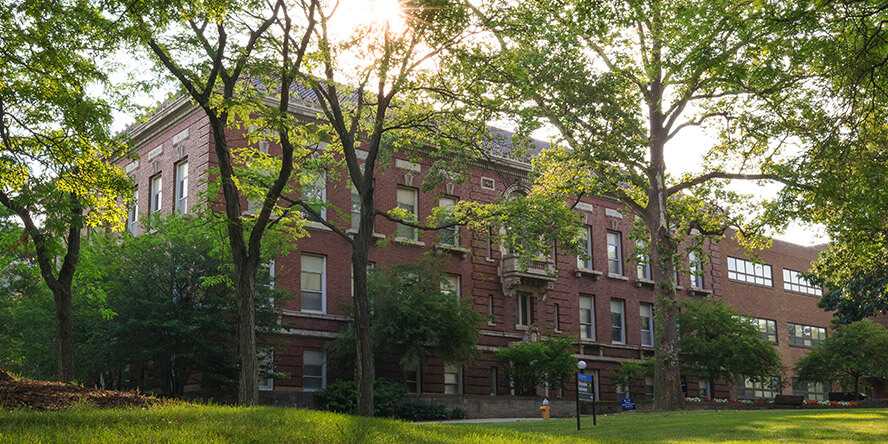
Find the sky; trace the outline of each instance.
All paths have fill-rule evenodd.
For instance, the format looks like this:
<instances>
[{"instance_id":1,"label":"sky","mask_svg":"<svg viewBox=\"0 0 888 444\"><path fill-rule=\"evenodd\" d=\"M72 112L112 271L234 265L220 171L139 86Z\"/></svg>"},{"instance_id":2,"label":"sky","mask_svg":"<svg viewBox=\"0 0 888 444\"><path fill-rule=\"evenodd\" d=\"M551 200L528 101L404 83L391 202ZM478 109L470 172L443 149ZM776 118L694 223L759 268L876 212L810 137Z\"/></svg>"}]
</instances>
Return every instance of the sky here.
<instances>
[{"instance_id":1,"label":"sky","mask_svg":"<svg viewBox=\"0 0 888 444\"><path fill-rule=\"evenodd\" d=\"M403 21L399 20L400 11L398 0L340 0L339 8L330 23L331 32L338 37L345 38L356 27L368 25L386 25L396 28L403 26ZM676 177L684 173L691 173L702 170L704 153L716 142L714 136L703 128L691 127L685 129L668 143L666 153L666 162L669 173ZM774 233L774 238L802 245L811 245L825 243L828 239L822 227L792 223L784 232ZM730 185L734 190L762 198L775 196L781 187L775 184L761 186L752 182L736 181ZM140 105L149 106L160 100L173 90L173 84L154 91L152 95L143 94L135 98ZM133 122L133 114L124 112L116 112L113 128L121 131ZM119 64L139 66L130 54L121 54Z\"/></svg>"}]
</instances>

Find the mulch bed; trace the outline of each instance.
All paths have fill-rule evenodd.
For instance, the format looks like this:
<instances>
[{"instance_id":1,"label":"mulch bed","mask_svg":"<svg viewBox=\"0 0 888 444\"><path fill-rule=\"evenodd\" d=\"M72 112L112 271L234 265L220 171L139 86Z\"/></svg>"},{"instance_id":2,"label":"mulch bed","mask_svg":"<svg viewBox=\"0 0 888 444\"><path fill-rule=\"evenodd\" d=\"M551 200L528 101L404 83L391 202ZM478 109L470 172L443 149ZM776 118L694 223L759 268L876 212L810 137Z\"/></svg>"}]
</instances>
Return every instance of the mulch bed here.
<instances>
[{"instance_id":1,"label":"mulch bed","mask_svg":"<svg viewBox=\"0 0 888 444\"><path fill-rule=\"evenodd\" d=\"M127 392L85 388L77 385L54 382L19 379L0 369L0 408L25 408L39 410L58 410L81 404L103 408L124 407L146 407L158 403L160 399L137 392Z\"/></svg>"}]
</instances>

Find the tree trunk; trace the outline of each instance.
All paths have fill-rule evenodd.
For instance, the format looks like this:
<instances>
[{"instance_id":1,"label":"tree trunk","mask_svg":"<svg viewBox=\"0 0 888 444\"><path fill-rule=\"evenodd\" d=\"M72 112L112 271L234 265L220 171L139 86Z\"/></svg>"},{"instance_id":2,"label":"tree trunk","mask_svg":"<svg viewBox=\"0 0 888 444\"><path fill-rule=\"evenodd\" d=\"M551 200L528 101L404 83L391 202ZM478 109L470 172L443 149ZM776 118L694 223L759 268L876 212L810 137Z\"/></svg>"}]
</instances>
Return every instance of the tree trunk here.
<instances>
[{"instance_id":1,"label":"tree trunk","mask_svg":"<svg viewBox=\"0 0 888 444\"><path fill-rule=\"evenodd\" d=\"M258 368L256 350L255 321L256 323L255 302L256 295L255 280L257 267L250 264L255 261L246 260L236 271L237 277L237 291L239 303L238 330L238 346L240 366L238 401L239 405L250 406L258 403Z\"/></svg>"},{"instance_id":2,"label":"tree trunk","mask_svg":"<svg viewBox=\"0 0 888 444\"><path fill-rule=\"evenodd\" d=\"M368 275L369 253L372 241L373 225L375 212L372 193L372 189L362 193L361 224L353 242L352 257L354 284L354 294L353 301L355 309L355 324L357 363L356 367L358 390L358 414L364 416L374 416L374 395L373 390L375 375L374 361L370 325L370 304L368 290Z\"/></svg>"},{"instance_id":3,"label":"tree trunk","mask_svg":"<svg viewBox=\"0 0 888 444\"><path fill-rule=\"evenodd\" d=\"M57 358L57 376L60 381L69 382L74 378L74 362L73 326L72 291L70 283L66 286L60 286L53 290L57 328L56 346Z\"/></svg>"},{"instance_id":4,"label":"tree trunk","mask_svg":"<svg viewBox=\"0 0 888 444\"><path fill-rule=\"evenodd\" d=\"M681 389L679 357L678 330L676 321L679 310L674 281L675 269L674 259L675 247L673 239L661 229L654 233L654 247L652 251L652 262L656 265L653 270L654 278L657 283L655 312L656 318L656 338L657 346L655 354L655 392L654 407L658 410L673 410L681 408L684 400Z\"/></svg>"}]
</instances>

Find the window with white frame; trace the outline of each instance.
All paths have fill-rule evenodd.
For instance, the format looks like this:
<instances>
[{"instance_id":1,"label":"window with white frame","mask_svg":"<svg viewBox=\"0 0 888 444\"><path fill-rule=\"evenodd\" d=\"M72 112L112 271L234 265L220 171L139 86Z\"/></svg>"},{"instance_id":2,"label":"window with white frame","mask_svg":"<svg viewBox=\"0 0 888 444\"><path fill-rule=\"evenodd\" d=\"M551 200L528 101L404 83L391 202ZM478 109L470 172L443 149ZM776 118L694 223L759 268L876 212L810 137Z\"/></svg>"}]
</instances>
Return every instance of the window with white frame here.
<instances>
[{"instance_id":1,"label":"window with white frame","mask_svg":"<svg viewBox=\"0 0 888 444\"><path fill-rule=\"evenodd\" d=\"M257 349L258 379L258 390L263 391L272 391L274 388L274 353L272 348L266 347Z\"/></svg>"},{"instance_id":2,"label":"window with white frame","mask_svg":"<svg viewBox=\"0 0 888 444\"><path fill-rule=\"evenodd\" d=\"M582 340L596 341L595 315L595 309L594 296L579 296L579 314L580 336Z\"/></svg>"},{"instance_id":3,"label":"window with white frame","mask_svg":"<svg viewBox=\"0 0 888 444\"><path fill-rule=\"evenodd\" d=\"M302 301L301 310L309 312L317 312L322 313L326 311L326 284L325 257L312 255L301 255L301 273L300 280Z\"/></svg>"},{"instance_id":4,"label":"window with white frame","mask_svg":"<svg viewBox=\"0 0 888 444\"><path fill-rule=\"evenodd\" d=\"M441 229L439 232L439 243L448 246L458 246L460 243L460 230L458 225L454 225L454 226ZM452 223L452 221L449 216L456 204L456 200L454 198L446 197L439 198L439 205L448 217L442 221L443 224Z\"/></svg>"},{"instance_id":5,"label":"window with white frame","mask_svg":"<svg viewBox=\"0 0 888 444\"><path fill-rule=\"evenodd\" d=\"M186 214L188 211L188 187L189 165L187 160L183 160L175 165L175 180L174 185L175 207L175 211L180 214Z\"/></svg>"},{"instance_id":6,"label":"window with white frame","mask_svg":"<svg viewBox=\"0 0 888 444\"><path fill-rule=\"evenodd\" d=\"M159 174L149 178L149 209L151 213L159 212L162 208L162 176Z\"/></svg>"},{"instance_id":7,"label":"window with white frame","mask_svg":"<svg viewBox=\"0 0 888 444\"><path fill-rule=\"evenodd\" d=\"M785 290L816 296L822 296L822 289L813 285L802 276L801 272L783 268L783 285Z\"/></svg>"},{"instance_id":8,"label":"window with white frame","mask_svg":"<svg viewBox=\"0 0 888 444\"><path fill-rule=\"evenodd\" d=\"M418 218L418 199L417 190L409 188L398 187L396 193L397 207L407 212L409 220L414 221ZM398 223L396 230L395 237L413 241L418 241L418 232L417 228Z\"/></svg>"},{"instance_id":9,"label":"window with white frame","mask_svg":"<svg viewBox=\"0 0 888 444\"><path fill-rule=\"evenodd\" d=\"M530 294L525 292L518 292L517 295L518 302L517 307L517 325L526 327L529 326L532 321L531 298Z\"/></svg>"},{"instance_id":10,"label":"window with white frame","mask_svg":"<svg viewBox=\"0 0 888 444\"><path fill-rule=\"evenodd\" d=\"M493 260L493 228L488 226L487 236L485 242L485 249L486 259Z\"/></svg>"},{"instance_id":11,"label":"window with white frame","mask_svg":"<svg viewBox=\"0 0 888 444\"><path fill-rule=\"evenodd\" d=\"M485 190L495 190L495 180L491 178L486 177L482 177L480 181L481 188Z\"/></svg>"},{"instance_id":12,"label":"window with white frame","mask_svg":"<svg viewBox=\"0 0 888 444\"><path fill-rule=\"evenodd\" d=\"M640 321L641 345L643 346L652 347L654 342L654 327L653 304L647 303L640 303Z\"/></svg>"},{"instance_id":13,"label":"window with white frame","mask_svg":"<svg viewBox=\"0 0 888 444\"><path fill-rule=\"evenodd\" d=\"M326 386L326 353L322 351L308 350L303 350L303 390L313 392L323 390Z\"/></svg>"},{"instance_id":14,"label":"window with white frame","mask_svg":"<svg viewBox=\"0 0 888 444\"><path fill-rule=\"evenodd\" d=\"M612 342L616 344L625 344L626 340L625 333L625 301L621 299L611 299L610 304L610 308L612 324Z\"/></svg>"},{"instance_id":15,"label":"window with white frame","mask_svg":"<svg viewBox=\"0 0 888 444\"><path fill-rule=\"evenodd\" d=\"M488 296L488 325L495 325L496 320L495 313L494 298L492 294Z\"/></svg>"},{"instance_id":16,"label":"window with white frame","mask_svg":"<svg viewBox=\"0 0 888 444\"><path fill-rule=\"evenodd\" d=\"M582 229L582 234L583 238L581 241L581 249L580 253L577 257L577 268L583 270L593 270L592 255L592 226L585 225Z\"/></svg>"},{"instance_id":17,"label":"window with white frame","mask_svg":"<svg viewBox=\"0 0 888 444\"><path fill-rule=\"evenodd\" d=\"M776 321L768 319L764 319L744 316L740 316L740 319L750 323L759 331L763 339L771 343L776 344L778 341Z\"/></svg>"},{"instance_id":18,"label":"window with white frame","mask_svg":"<svg viewBox=\"0 0 888 444\"><path fill-rule=\"evenodd\" d=\"M829 385L822 382L810 381L803 381L796 379L793 384L793 395L802 396L809 400L824 401L828 400L828 391Z\"/></svg>"},{"instance_id":19,"label":"window with white frame","mask_svg":"<svg viewBox=\"0 0 888 444\"><path fill-rule=\"evenodd\" d=\"M688 257L690 284L691 288L696 289L704 289L704 275L702 261L694 250L688 253Z\"/></svg>"},{"instance_id":20,"label":"window with white frame","mask_svg":"<svg viewBox=\"0 0 888 444\"><path fill-rule=\"evenodd\" d=\"M420 363L414 362L408 364L403 367L404 380L408 393L415 394L421 393L422 387L422 375Z\"/></svg>"},{"instance_id":21,"label":"window with white frame","mask_svg":"<svg viewBox=\"0 0 888 444\"><path fill-rule=\"evenodd\" d=\"M495 366L491 366L489 369L489 376L488 380L489 384L489 393L492 397L498 394L498 368Z\"/></svg>"},{"instance_id":22,"label":"window with white frame","mask_svg":"<svg viewBox=\"0 0 888 444\"><path fill-rule=\"evenodd\" d=\"M636 266L637 270L637 278L640 280L652 281L652 271L650 262L650 258L646 251L646 243L640 240L636 240L635 245L637 262Z\"/></svg>"},{"instance_id":23,"label":"window with white frame","mask_svg":"<svg viewBox=\"0 0 888 444\"><path fill-rule=\"evenodd\" d=\"M553 327L556 332L561 331L560 318L560 305L557 303L555 303L553 309L554 310L553 315Z\"/></svg>"},{"instance_id":24,"label":"window with white frame","mask_svg":"<svg viewBox=\"0 0 888 444\"><path fill-rule=\"evenodd\" d=\"M301 194L304 202L319 216L320 220L326 220L326 173L322 171L311 176L307 182L303 185ZM306 219L318 221L318 219L306 210L303 212Z\"/></svg>"},{"instance_id":25,"label":"window with white frame","mask_svg":"<svg viewBox=\"0 0 888 444\"><path fill-rule=\"evenodd\" d=\"M790 345L804 347L813 347L817 345L821 342L826 339L827 335L825 328L813 326L790 323L788 324Z\"/></svg>"},{"instance_id":26,"label":"window with white frame","mask_svg":"<svg viewBox=\"0 0 888 444\"><path fill-rule=\"evenodd\" d=\"M446 364L444 368L444 394L459 394L462 392L461 381L461 369L458 365L450 364Z\"/></svg>"},{"instance_id":27,"label":"window with white frame","mask_svg":"<svg viewBox=\"0 0 888 444\"><path fill-rule=\"evenodd\" d=\"M620 232L612 231L607 231L607 238L608 268L608 273L614 275L623 275L623 258L621 234Z\"/></svg>"},{"instance_id":28,"label":"window with white frame","mask_svg":"<svg viewBox=\"0 0 888 444\"><path fill-rule=\"evenodd\" d=\"M351 207L350 211L351 217L351 230L357 232L360 226L361 210L362 205L360 195L354 185L351 185Z\"/></svg>"},{"instance_id":29,"label":"window with white frame","mask_svg":"<svg viewBox=\"0 0 888 444\"><path fill-rule=\"evenodd\" d=\"M728 278L732 280L767 286L773 286L772 275L772 269L771 265L753 262L743 259L732 257L727 257Z\"/></svg>"},{"instance_id":30,"label":"window with white frame","mask_svg":"<svg viewBox=\"0 0 888 444\"><path fill-rule=\"evenodd\" d=\"M137 185L134 190L133 197L128 208L127 225L126 227L128 232L135 235L137 229L139 213L139 190Z\"/></svg>"},{"instance_id":31,"label":"window with white frame","mask_svg":"<svg viewBox=\"0 0 888 444\"><path fill-rule=\"evenodd\" d=\"M709 380L702 379L698 381L699 397L703 399L712 399L712 389L711 384Z\"/></svg>"},{"instance_id":32,"label":"window with white frame","mask_svg":"<svg viewBox=\"0 0 888 444\"><path fill-rule=\"evenodd\" d=\"M454 274L445 274L441 282L441 292L445 294L450 295L454 297L459 300L461 296L461 276Z\"/></svg>"},{"instance_id":33,"label":"window with white frame","mask_svg":"<svg viewBox=\"0 0 888 444\"><path fill-rule=\"evenodd\" d=\"M780 382L778 377L767 378L762 380L756 380L741 376L738 380L738 398L745 399L773 399L779 392Z\"/></svg>"}]
</instances>

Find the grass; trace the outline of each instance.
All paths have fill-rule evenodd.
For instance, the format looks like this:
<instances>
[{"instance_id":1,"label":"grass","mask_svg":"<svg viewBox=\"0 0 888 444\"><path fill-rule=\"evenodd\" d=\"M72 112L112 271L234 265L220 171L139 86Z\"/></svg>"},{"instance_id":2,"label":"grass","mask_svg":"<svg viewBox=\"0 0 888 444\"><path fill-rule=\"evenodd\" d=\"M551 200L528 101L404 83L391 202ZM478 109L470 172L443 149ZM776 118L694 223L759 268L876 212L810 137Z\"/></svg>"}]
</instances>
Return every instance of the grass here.
<instances>
[{"instance_id":1,"label":"grass","mask_svg":"<svg viewBox=\"0 0 888 444\"><path fill-rule=\"evenodd\" d=\"M80 407L60 412L0 411L0 443L106 443L129 442L172 443L273 442L304 443L466 443L491 444L524 442L545 443L631 442L666 443L739 442L888 442L888 410L736 411L711 411L625 414L600 417L598 427L591 428L591 418L584 418L584 430L578 433L573 419L497 424L413 424L399 421L363 418L314 411L265 407L247 408L169 404L146 409L99 409Z\"/></svg>"}]
</instances>

